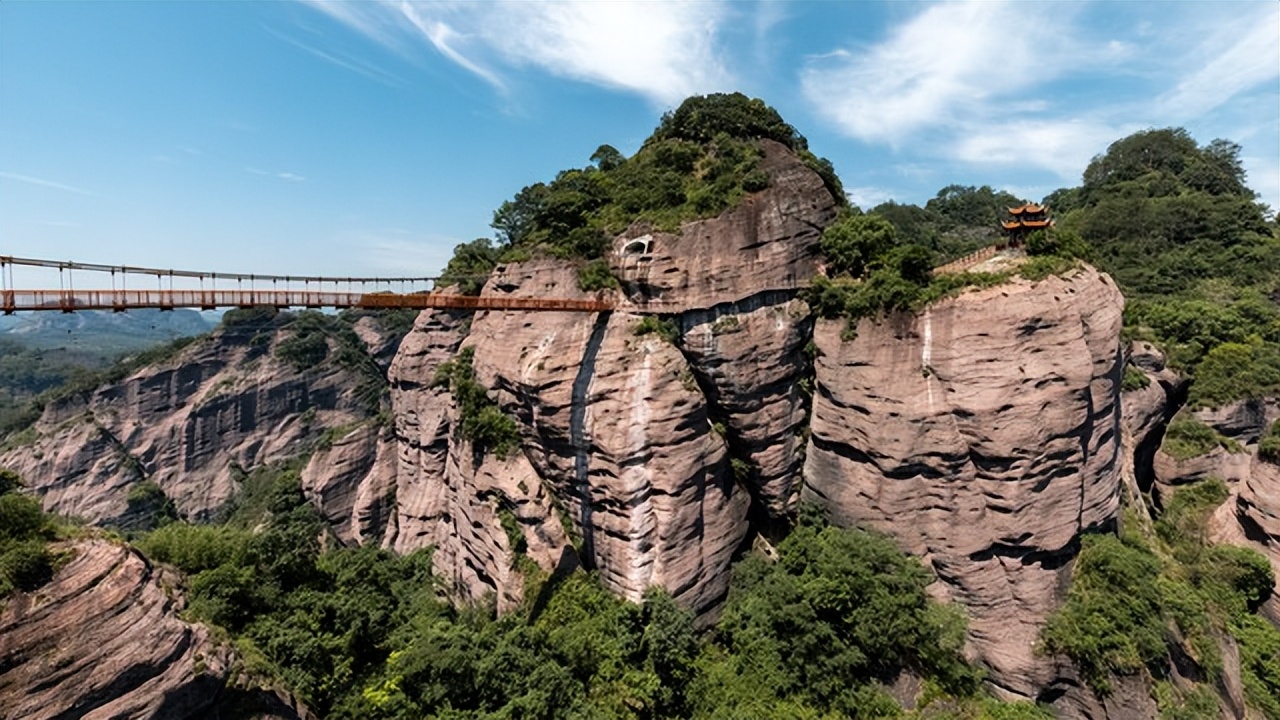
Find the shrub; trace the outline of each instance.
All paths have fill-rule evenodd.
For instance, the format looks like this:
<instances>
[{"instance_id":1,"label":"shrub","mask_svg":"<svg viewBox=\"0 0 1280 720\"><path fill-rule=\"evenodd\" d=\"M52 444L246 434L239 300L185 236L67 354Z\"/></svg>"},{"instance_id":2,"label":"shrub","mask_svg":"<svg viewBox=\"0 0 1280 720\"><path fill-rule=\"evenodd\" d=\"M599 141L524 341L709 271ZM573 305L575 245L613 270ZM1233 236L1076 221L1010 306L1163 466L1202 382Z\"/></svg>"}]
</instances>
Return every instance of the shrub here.
<instances>
[{"instance_id":1,"label":"shrub","mask_svg":"<svg viewBox=\"0 0 1280 720\"><path fill-rule=\"evenodd\" d=\"M619 283L606 261L597 259L591 261L579 267L577 272L579 288L586 292L591 292L619 287Z\"/></svg>"},{"instance_id":2,"label":"shrub","mask_svg":"<svg viewBox=\"0 0 1280 720\"><path fill-rule=\"evenodd\" d=\"M1166 430L1161 449L1174 458L1181 461L1207 454L1220 445L1225 445L1226 440L1211 428L1192 416L1184 416L1173 421Z\"/></svg>"},{"instance_id":3,"label":"shrub","mask_svg":"<svg viewBox=\"0 0 1280 720\"><path fill-rule=\"evenodd\" d=\"M29 592L38 588L51 580L53 575L53 559L48 550L46 542L38 539L0 543L0 599L16 590Z\"/></svg>"},{"instance_id":4,"label":"shrub","mask_svg":"<svg viewBox=\"0 0 1280 720\"><path fill-rule=\"evenodd\" d=\"M1166 655L1162 599L1156 580L1162 568L1157 558L1142 549L1130 546L1111 535L1089 535L1084 537L1066 601L1060 610L1051 617L1042 634L1044 648L1048 653L1066 655L1074 661L1085 679L1095 691L1106 695L1111 687L1107 677L1112 673L1133 674L1146 667L1157 667Z\"/></svg>"},{"instance_id":5,"label":"shrub","mask_svg":"<svg viewBox=\"0 0 1280 720\"><path fill-rule=\"evenodd\" d=\"M1263 460L1276 464L1280 464L1280 420L1272 424L1267 432L1263 434L1259 441L1258 452L1258 457Z\"/></svg>"},{"instance_id":6,"label":"shrub","mask_svg":"<svg viewBox=\"0 0 1280 720\"><path fill-rule=\"evenodd\" d=\"M447 386L458 405L460 421L460 433L474 444L475 449L481 452L491 451L500 458L504 458L512 451L518 448L520 442L519 429L514 419L502 411L488 396L488 390L477 382L472 364L475 348L467 347L452 360L441 364L436 371L434 384Z\"/></svg>"},{"instance_id":7,"label":"shrub","mask_svg":"<svg viewBox=\"0 0 1280 720\"><path fill-rule=\"evenodd\" d=\"M278 343L275 353L277 357L289 363L298 371L304 371L315 367L321 363L328 357L329 349L327 337L323 330L317 327L299 327L294 329L293 334Z\"/></svg>"},{"instance_id":8,"label":"shrub","mask_svg":"<svg viewBox=\"0 0 1280 720\"><path fill-rule=\"evenodd\" d=\"M497 264L500 251L494 247L488 238L479 238L469 243L465 243L455 246L453 253L438 281L439 287L457 286L459 292L466 295L478 295L488 276Z\"/></svg>"},{"instance_id":9,"label":"shrub","mask_svg":"<svg viewBox=\"0 0 1280 720\"><path fill-rule=\"evenodd\" d=\"M0 495L0 541L10 540L19 541L39 537L48 526L48 520L42 510L38 500L15 492Z\"/></svg>"},{"instance_id":10,"label":"shrub","mask_svg":"<svg viewBox=\"0 0 1280 720\"><path fill-rule=\"evenodd\" d=\"M681 334L677 325L671 320L660 318L654 315L647 315L635 326L633 333L637 336L642 336L648 334L656 334L664 340L672 344L677 344Z\"/></svg>"},{"instance_id":11,"label":"shrub","mask_svg":"<svg viewBox=\"0 0 1280 720\"><path fill-rule=\"evenodd\" d=\"M1123 392L1129 392L1144 389L1150 386L1150 379L1147 374L1140 369L1131 365L1126 365L1125 368L1121 386Z\"/></svg>"},{"instance_id":12,"label":"shrub","mask_svg":"<svg viewBox=\"0 0 1280 720\"><path fill-rule=\"evenodd\" d=\"M1213 348L1196 367L1194 381L1189 392L1188 401L1193 407L1219 407L1235 400L1260 397L1280 391L1280 346L1262 341L1255 337L1244 343L1224 343Z\"/></svg>"}]
</instances>

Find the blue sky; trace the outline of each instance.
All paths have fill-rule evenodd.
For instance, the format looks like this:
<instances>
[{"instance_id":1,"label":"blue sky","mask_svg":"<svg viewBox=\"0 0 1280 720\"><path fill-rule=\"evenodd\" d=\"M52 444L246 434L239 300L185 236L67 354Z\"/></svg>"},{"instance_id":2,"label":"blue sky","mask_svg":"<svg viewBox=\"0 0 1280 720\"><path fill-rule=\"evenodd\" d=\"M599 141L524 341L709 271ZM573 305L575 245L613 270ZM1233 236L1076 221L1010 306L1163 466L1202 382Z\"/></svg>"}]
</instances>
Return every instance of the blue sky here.
<instances>
[{"instance_id":1,"label":"blue sky","mask_svg":"<svg viewBox=\"0 0 1280 720\"><path fill-rule=\"evenodd\" d=\"M492 210L524 186L586 161L602 142L631 154L665 112L691 93L738 90L767 100L808 137L815 152L831 159L855 202L867 208L885 199L922 203L947 184L991 185L1034 200L1061 186L1076 185L1088 160L1116 139L1146 127L1185 126L1202 144L1221 136L1241 143L1251 186L1273 207L1280 206L1280 4L1272 2L727 3L351 2L32 2L0 1L0 254L221 271L310 274L423 274L440 269L456 243L488 234Z\"/></svg>"}]
</instances>

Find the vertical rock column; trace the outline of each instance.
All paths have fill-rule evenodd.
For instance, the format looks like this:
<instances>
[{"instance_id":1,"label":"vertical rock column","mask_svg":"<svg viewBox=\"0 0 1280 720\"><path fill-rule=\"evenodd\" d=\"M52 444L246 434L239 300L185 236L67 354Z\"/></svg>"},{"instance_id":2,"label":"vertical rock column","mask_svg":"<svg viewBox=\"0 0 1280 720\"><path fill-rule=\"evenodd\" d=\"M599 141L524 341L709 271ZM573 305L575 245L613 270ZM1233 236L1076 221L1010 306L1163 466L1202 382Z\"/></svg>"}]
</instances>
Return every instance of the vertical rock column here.
<instances>
[{"instance_id":1,"label":"vertical rock column","mask_svg":"<svg viewBox=\"0 0 1280 720\"><path fill-rule=\"evenodd\" d=\"M1110 279L1086 268L1066 279L1054 277L1038 282L1019 280L937 303L918 316L898 314L882 322L860 321L855 340L841 341L844 321L819 321L815 334L818 356L811 440L805 470L807 496L824 504L837 523L870 526L894 536L905 550L923 558L939 577L935 592L964 605L970 618L970 651L991 670L991 681L1011 694L1034 698L1056 675L1052 662L1033 653L1046 617L1059 606L1080 533L1112 525L1118 513L1121 482L1118 466L1121 296Z\"/></svg>"}]
</instances>

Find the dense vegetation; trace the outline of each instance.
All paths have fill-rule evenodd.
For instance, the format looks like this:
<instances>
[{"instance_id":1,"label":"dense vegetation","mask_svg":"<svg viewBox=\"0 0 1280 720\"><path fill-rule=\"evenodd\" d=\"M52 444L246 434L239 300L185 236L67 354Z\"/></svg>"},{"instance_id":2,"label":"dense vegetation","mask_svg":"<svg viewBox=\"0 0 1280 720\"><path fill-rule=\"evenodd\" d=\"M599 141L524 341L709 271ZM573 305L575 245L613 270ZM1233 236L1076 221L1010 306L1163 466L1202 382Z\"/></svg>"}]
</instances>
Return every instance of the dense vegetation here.
<instances>
[{"instance_id":1,"label":"dense vegetation","mask_svg":"<svg viewBox=\"0 0 1280 720\"><path fill-rule=\"evenodd\" d=\"M501 458L505 457L518 447L520 438L515 420L501 410L497 403L488 397L488 389L477 381L473 367L474 347L468 347L461 351L455 358L438 366L433 380L433 384L447 387L457 404L461 435L471 441L478 453L491 452Z\"/></svg>"},{"instance_id":2,"label":"dense vegetation","mask_svg":"<svg viewBox=\"0 0 1280 720\"><path fill-rule=\"evenodd\" d=\"M845 317L849 323L846 337L850 337L859 319L895 311L912 311L967 288L991 286L1004 282L1015 274L1033 280L1070 270L1087 250L1071 233L1049 236L1039 232L1027 240L1027 253L1033 257L1015 271L954 273L935 276L932 271L940 256L916 238L902 234L896 225L877 213L864 214L856 209L848 209L823 231L820 247L826 260L826 274L813 279L807 292L807 300L820 317Z\"/></svg>"},{"instance_id":3,"label":"dense vegetation","mask_svg":"<svg viewBox=\"0 0 1280 720\"><path fill-rule=\"evenodd\" d=\"M1228 497L1226 487L1216 479L1174 492L1153 527L1145 527L1135 515L1127 518L1125 533L1085 536L1065 605L1049 622L1044 634L1045 651L1071 656L1094 689L1104 694L1112 690L1111 676L1147 672L1158 680L1166 679L1174 657L1188 657L1205 683L1217 681L1223 670L1219 638L1230 635L1240 647L1242 677L1247 701L1270 719L1280 718L1280 632L1254 612L1270 594L1275 582L1268 560L1249 549L1209 544L1206 529L1207 516ZM1157 695L1168 715L1213 695L1209 687L1189 694L1161 685ZM1218 717L1215 702L1212 713L1188 717Z\"/></svg>"},{"instance_id":4,"label":"dense vegetation","mask_svg":"<svg viewBox=\"0 0 1280 720\"><path fill-rule=\"evenodd\" d=\"M1114 143L1086 169L1082 187L1057 191L1045 200L1059 211L1059 226L1079 234L1091 247L1095 262L1114 276L1127 297L1126 325L1131 336L1151 340L1165 349L1172 365L1195 376L1189 400L1193 407L1221 405L1236 399L1280 392L1280 240L1275 222L1267 219L1268 210L1246 185L1238 145L1221 139L1200 147L1182 128L1142 131Z\"/></svg>"},{"instance_id":5,"label":"dense vegetation","mask_svg":"<svg viewBox=\"0 0 1280 720\"><path fill-rule=\"evenodd\" d=\"M400 557L372 548L322 548L323 522L301 495L294 469L260 474L251 482L256 499L242 504L223 526L166 525L138 541L153 559L174 564L190 574L190 612L232 634L251 675L280 678L311 707L330 718L572 718L905 717L883 688L904 670L926 678L936 707L905 716L1002 720L1047 718L1033 705L1003 705L976 695L979 676L959 655L965 629L959 613L926 600L929 572L882 536L805 521L779 548L776 564L755 556L738 565L724 617L711 635L695 633L692 617L664 593L653 589L638 606L610 595L589 573L547 577L526 561L527 605L498 619L487 607L457 610L446 603L429 571L429 552Z\"/></svg>"},{"instance_id":6,"label":"dense vegetation","mask_svg":"<svg viewBox=\"0 0 1280 720\"><path fill-rule=\"evenodd\" d=\"M630 159L610 145L601 145L590 158L591 165L562 171L551 181L528 185L495 211L492 224L498 241L483 238L457 246L441 281L456 286L464 293L478 293L484 276L500 262L521 261L538 254L582 260L601 258L613 238L637 221L661 230L676 231L682 222L714 216L738 203L743 196L766 189L771 179L761 164L764 154L760 140L773 140L786 146L817 172L838 202L845 202L844 193L830 163L810 153L805 138L762 101L736 93L691 97L663 116L658 127ZM580 276L580 285L587 291L615 285L606 266L599 265Z\"/></svg>"},{"instance_id":7,"label":"dense vegetation","mask_svg":"<svg viewBox=\"0 0 1280 720\"><path fill-rule=\"evenodd\" d=\"M6 469L0 469L0 601L16 591L30 591L51 580L56 561L47 544L55 537L55 526L52 518L42 511L38 500L19 492L21 485L18 475Z\"/></svg>"}]
</instances>

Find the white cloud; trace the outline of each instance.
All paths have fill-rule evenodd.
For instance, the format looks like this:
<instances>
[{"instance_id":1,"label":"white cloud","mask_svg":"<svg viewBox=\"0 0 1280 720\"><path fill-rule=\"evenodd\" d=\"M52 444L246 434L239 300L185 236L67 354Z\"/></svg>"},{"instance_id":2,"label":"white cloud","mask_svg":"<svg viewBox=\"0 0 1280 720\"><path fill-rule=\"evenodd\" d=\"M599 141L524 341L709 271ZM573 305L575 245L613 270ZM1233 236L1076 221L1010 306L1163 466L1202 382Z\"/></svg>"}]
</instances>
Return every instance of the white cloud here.
<instances>
[{"instance_id":1,"label":"white cloud","mask_svg":"<svg viewBox=\"0 0 1280 720\"><path fill-rule=\"evenodd\" d=\"M60 190L66 192L88 196L96 196L95 193L73 186L45 179L9 172L0 172L0 177L28 184Z\"/></svg>"},{"instance_id":2,"label":"white cloud","mask_svg":"<svg viewBox=\"0 0 1280 720\"><path fill-rule=\"evenodd\" d=\"M289 172L273 172L264 170L250 166L247 166L243 169L252 174L269 177L275 177L284 180L294 182L302 182L306 180L306 177Z\"/></svg>"},{"instance_id":3,"label":"white cloud","mask_svg":"<svg viewBox=\"0 0 1280 720\"><path fill-rule=\"evenodd\" d=\"M1157 101L1157 113L1181 119L1198 117L1222 105L1238 94L1280 76L1280 6L1270 5L1266 12L1255 15L1233 12L1234 22L1228 23L1209 36L1203 43L1202 49L1213 56Z\"/></svg>"},{"instance_id":4,"label":"white cloud","mask_svg":"<svg viewBox=\"0 0 1280 720\"><path fill-rule=\"evenodd\" d=\"M932 6L893 31L887 40L864 51L844 51L817 58L801 73L802 90L818 112L850 135L868 141L899 143L924 128L949 125L986 112L993 98L1010 97L1024 102L1023 92L1065 70L1069 58L1078 63L1087 62L1089 54L1072 45L1062 23L1026 22L1026 6L1019 3L986 2Z\"/></svg>"},{"instance_id":5,"label":"white cloud","mask_svg":"<svg viewBox=\"0 0 1280 720\"><path fill-rule=\"evenodd\" d=\"M865 210L875 207L886 201L893 199L893 193L881 188L867 186L846 188L846 195L852 204Z\"/></svg>"},{"instance_id":6,"label":"white cloud","mask_svg":"<svg viewBox=\"0 0 1280 720\"><path fill-rule=\"evenodd\" d=\"M1077 179L1090 160L1117 139L1140 129L1141 125L1118 125L1098 120L1053 120L1028 119L1006 122L987 123L973 127L956 138L949 153L958 160L978 165L1018 165L1045 168L1065 179Z\"/></svg>"},{"instance_id":7,"label":"white cloud","mask_svg":"<svg viewBox=\"0 0 1280 720\"><path fill-rule=\"evenodd\" d=\"M531 67L565 78L638 93L658 103L673 104L689 94L727 89L734 83L716 44L717 31L728 15L722 2L676 3L625 2L551 3L506 0L480 3L422 3L394 2L334 3L305 0L310 5L403 55L412 45L426 43L453 62L500 89L506 88L505 71Z\"/></svg>"},{"instance_id":8,"label":"white cloud","mask_svg":"<svg viewBox=\"0 0 1280 720\"><path fill-rule=\"evenodd\" d=\"M358 259L363 271L390 277L426 277L439 275L452 255L452 250L460 241L440 235L429 235L420 240L413 240L403 237L407 233L392 231L361 232L349 242Z\"/></svg>"},{"instance_id":9,"label":"white cloud","mask_svg":"<svg viewBox=\"0 0 1280 720\"><path fill-rule=\"evenodd\" d=\"M1241 160L1247 174L1247 182L1249 187L1258 192L1260 201L1266 204L1274 211L1280 211L1280 158L1275 157L1265 158L1253 156L1242 156Z\"/></svg>"}]
</instances>

